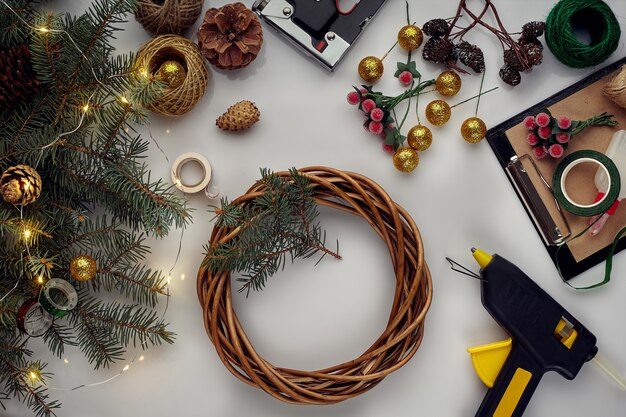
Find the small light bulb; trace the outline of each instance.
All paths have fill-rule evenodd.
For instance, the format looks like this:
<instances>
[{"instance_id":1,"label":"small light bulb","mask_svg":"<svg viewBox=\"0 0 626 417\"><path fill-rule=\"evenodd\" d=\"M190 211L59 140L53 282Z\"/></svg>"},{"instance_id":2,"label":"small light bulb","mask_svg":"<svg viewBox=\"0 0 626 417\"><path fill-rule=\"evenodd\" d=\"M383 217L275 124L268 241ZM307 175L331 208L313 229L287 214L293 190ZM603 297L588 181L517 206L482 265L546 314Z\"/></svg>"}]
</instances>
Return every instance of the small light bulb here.
<instances>
[{"instance_id":1,"label":"small light bulb","mask_svg":"<svg viewBox=\"0 0 626 417\"><path fill-rule=\"evenodd\" d=\"M169 134L170 133L170 129L166 129L166 133Z\"/></svg>"},{"instance_id":2,"label":"small light bulb","mask_svg":"<svg viewBox=\"0 0 626 417\"><path fill-rule=\"evenodd\" d=\"M65 364L69 364L69 360L66 358L64 358L63 361Z\"/></svg>"},{"instance_id":3,"label":"small light bulb","mask_svg":"<svg viewBox=\"0 0 626 417\"><path fill-rule=\"evenodd\" d=\"M85 104L82 108L83 111L86 112L89 110L89 104Z\"/></svg>"},{"instance_id":4,"label":"small light bulb","mask_svg":"<svg viewBox=\"0 0 626 417\"><path fill-rule=\"evenodd\" d=\"M139 73L140 73L140 75L147 78L148 76L148 70L146 68L142 68Z\"/></svg>"},{"instance_id":5,"label":"small light bulb","mask_svg":"<svg viewBox=\"0 0 626 417\"><path fill-rule=\"evenodd\" d=\"M185 280L185 274L182 274L181 276L181 280Z\"/></svg>"},{"instance_id":6,"label":"small light bulb","mask_svg":"<svg viewBox=\"0 0 626 417\"><path fill-rule=\"evenodd\" d=\"M38 372L31 370L29 373L29 379L30 379L32 383L38 382L40 378Z\"/></svg>"},{"instance_id":7,"label":"small light bulb","mask_svg":"<svg viewBox=\"0 0 626 417\"><path fill-rule=\"evenodd\" d=\"M51 30L45 27L40 27L36 29L38 30L38 31L43 33L47 33Z\"/></svg>"},{"instance_id":8,"label":"small light bulb","mask_svg":"<svg viewBox=\"0 0 626 417\"><path fill-rule=\"evenodd\" d=\"M169 276L167 278L167 284L169 285L171 282L172 278L173 277Z\"/></svg>"},{"instance_id":9,"label":"small light bulb","mask_svg":"<svg viewBox=\"0 0 626 417\"><path fill-rule=\"evenodd\" d=\"M129 101L123 96L121 96L120 99L121 102L125 104L129 104Z\"/></svg>"},{"instance_id":10,"label":"small light bulb","mask_svg":"<svg viewBox=\"0 0 626 417\"><path fill-rule=\"evenodd\" d=\"M141 361L145 360L144 359L144 356L142 355L141 355L138 360Z\"/></svg>"},{"instance_id":11,"label":"small light bulb","mask_svg":"<svg viewBox=\"0 0 626 417\"><path fill-rule=\"evenodd\" d=\"M25 228L22 233L23 233L24 240L25 239L29 239L31 237L32 233L31 229L29 228Z\"/></svg>"},{"instance_id":12,"label":"small light bulb","mask_svg":"<svg viewBox=\"0 0 626 417\"><path fill-rule=\"evenodd\" d=\"M36 279L38 284L40 284L40 285L44 283L44 276L42 275L38 275Z\"/></svg>"},{"instance_id":13,"label":"small light bulb","mask_svg":"<svg viewBox=\"0 0 626 417\"><path fill-rule=\"evenodd\" d=\"M122 369L122 373L123 372L127 371L130 367L130 365L128 364Z\"/></svg>"}]
</instances>

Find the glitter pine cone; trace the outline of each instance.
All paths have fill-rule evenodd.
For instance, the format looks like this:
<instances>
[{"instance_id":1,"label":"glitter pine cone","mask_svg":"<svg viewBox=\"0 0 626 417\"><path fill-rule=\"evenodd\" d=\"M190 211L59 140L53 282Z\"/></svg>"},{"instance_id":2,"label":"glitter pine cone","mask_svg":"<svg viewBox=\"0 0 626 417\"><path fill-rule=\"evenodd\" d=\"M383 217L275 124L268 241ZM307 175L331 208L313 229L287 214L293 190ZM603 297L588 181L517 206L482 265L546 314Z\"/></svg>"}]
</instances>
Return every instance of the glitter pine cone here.
<instances>
[{"instance_id":1,"label":"glitter pine cone","mask_svg":"<svg viewBox=\"0 0 626 417\"><path fill-rule=\"evenodd\" d=\"M615 126L617 122L612 115L605 113L595 116L585 120L573 120L569 117L565 116L553 117L547 109L534 116L526 116L522 122L528 132L526 139L528 144L532 147L532 152L536 159L542 159L549 155L553 158L557 159L563 156L568 147L570 140L589 126Z\"/></svg>"}]
</instances>

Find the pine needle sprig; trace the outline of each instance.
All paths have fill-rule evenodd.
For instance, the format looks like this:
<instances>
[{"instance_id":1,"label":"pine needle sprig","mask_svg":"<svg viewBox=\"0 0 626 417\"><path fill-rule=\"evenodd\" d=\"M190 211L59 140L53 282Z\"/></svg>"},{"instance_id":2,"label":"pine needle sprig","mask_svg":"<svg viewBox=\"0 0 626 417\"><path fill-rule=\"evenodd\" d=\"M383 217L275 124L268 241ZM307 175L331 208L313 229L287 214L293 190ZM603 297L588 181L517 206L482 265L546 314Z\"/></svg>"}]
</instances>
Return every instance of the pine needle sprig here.
<instances>
[{"instance_id":1,"label":"pine needle sprig","mask_svg":"<svg viewBox=\"0 0 626 417\"><path fill-rule=\"evenodd\" d=\"M220 244L206 248L205 264L212 272L230 271L243 273L241 277L236 279L243 284L239 292L261 291L265 286L268 278L284 268L287 259L308 258L320 252L324 255L330 255L337 259L341 259L339 254L328 249L325 245L326 234L317 221L318 214L317 205L313 197L314 188L306 176L294 169L290 170L289 178L279 176L266 169L262 169L258 185L263 191L251 201L245 204L229 203L226 199L222 199L221 208L215 209L217 219L216 226L232 229L231 238Z\"/></svg>"}]
</instances>

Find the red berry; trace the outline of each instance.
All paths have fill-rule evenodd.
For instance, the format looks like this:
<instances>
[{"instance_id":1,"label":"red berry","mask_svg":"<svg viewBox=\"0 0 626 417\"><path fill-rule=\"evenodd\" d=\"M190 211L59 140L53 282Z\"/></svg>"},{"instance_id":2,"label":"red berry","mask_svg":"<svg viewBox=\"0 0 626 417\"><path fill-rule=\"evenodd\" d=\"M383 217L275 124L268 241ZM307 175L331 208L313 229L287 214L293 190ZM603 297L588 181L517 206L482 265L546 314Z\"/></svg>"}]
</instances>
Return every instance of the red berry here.
<instances>
[{"instance_id":1,"label":"red berry","mask_svg":"<svg viewBox=\"0 0 626 417\"><path fill-rule=\"evenodd\" d=\"M555 135L556 137L557 142L562 143L560 144L567 143L570 139L570 135L563 133L558 133Z\"/></svg>"},{"instance_id":2,"label":"red berry","mask_svg":"<svg viewBox=\"0 0 626 417\"><path fill-rule=\"evenodd\" d=\"M383 110L379 108L374 108L370 113L370 117L373 121L378 122L382 121L384 114Z\"/></svg>"},{"instance_id":3,"label":"red berry","mask_svg":"<svg viewBox=\"0 0 626 417\"><path fill-rule=\"evenodd\" d=\"M374 134L378 135L382 133L384 129L383 125L379 122L373 121L369 123L369 131Z\"/></svg>"},{"instance_id":4,"label":"red berry","mask_svg":"<svg viewBox=\"0 0 626 417\"><path fill-rule=\"evenodd\" d=\"M532 116L527 116L524 120L524 122L523 122L525 126L528 130L532 130L536 128L537 126L535 120L536 119Z\"/></svg>"},{"instance_id":5,"label":"red berry","mask_svg":"<svg viewBox=\"0 0 626 417\"><path fill-rule=\"evenodd\" d=\"M548 155L542 146L537 146L532 149L534 155L536 159L542 159Z\"/></svg>"},{"instance_id":6,"label":"red berry","mask_svg":"<svg viewBox=\"0 0 626 417\"><path fill-rule=\"evenodd\" d=\"M361 99L361 98L360 94L355 91L352 91L347 94L347 100L350 105L356 105L360 103Z\"/></svg>"},{"instance_id":7,"label":"red berry","mask_svg":"<svg viewBox=\"0 0 626 417\"><path fill-rule=\"evenodd\" d=\"M548 151L551 157L555 158L559 158L563 155L564 151L564 149L562 145L558 144L554 144L549 147Z\"/></svg>"},{"instance_id":8,"label":"red berry","mask_svg":"<svg viewBox=\"0 0 626 417\"><path fill-rule=\"evenodd\" d=\"M386 143L383 143L382 146L383 150L388 153L394 153L393 146Z\"/></svg>"},{"instance_id":9,"label":"red berry","mask_svg":"<svg viewBox=\"0 0 626 417\"><path fill-rule=\"evenodd\" d=\"M539 139L534 133L530 132L527 137L527 142L532 146L534 146L538 144L539 143Z\"/></svg>"},{"instance_id":10,"label":"red berry","mask_svg":"<svg viewBox=\"0 0 626 417\"><path fill-rule=\"evenodd\" d=\"M557 124L560 129L566 130L570 128L572 123L571 119L570 118L566 116L563 116L558 118Z\"/></svg>"},{"instance_id":11,"label":"red berry","mask_svg":"<svg viewBox=\"0 0 626 417\"><path fill-rule=\"evenodd\" d=\"M399 76L398 78L401 84L405 85L406 86L410 85L413 81L413 77L414 78L412 73L408 71L403 71Z\"/></svg>"},{"instance_id":12,"label":"red berry","mask_svg":"<svg viewBox=\"0 0 626 417\"><path fill-rule=\"evenodd\" d=\"M375 102L371 99L367 99L362 102L362 108L365 113L369 114L376 106Z\"/></svg>"},{"instance_id":13,"label":"red berry","mask_svg":"<svg viewBox=\"0 0 626 417\"><path fill-rule=\"evenodd\" d=\"M551 136L552 130L550 127L544 126L543 127L539 127L538 132L539 137L540 137L543 139L547 139Z\"/></svg>"},{"instance_id":14,"label":"red berry","mask_svg":"<svg viewBox=\"0 0 626 417\"><path fill-rule=\"evenodd\" d=\"M549 125L551 120L550 116L546 113L541 112L543 113L539 113L536 117L535 120L538 126L543 127L547 126Z\"/></svg>"}]
</instances>

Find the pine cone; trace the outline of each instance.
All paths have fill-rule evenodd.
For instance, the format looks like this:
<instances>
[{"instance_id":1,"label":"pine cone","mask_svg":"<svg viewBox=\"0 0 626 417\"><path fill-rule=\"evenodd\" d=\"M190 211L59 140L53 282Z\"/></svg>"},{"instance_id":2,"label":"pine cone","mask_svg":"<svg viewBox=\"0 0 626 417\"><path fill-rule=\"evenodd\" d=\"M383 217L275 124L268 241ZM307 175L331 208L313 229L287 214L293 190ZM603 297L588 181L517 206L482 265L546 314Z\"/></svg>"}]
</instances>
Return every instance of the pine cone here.
<instances>
[{"instance_id":1,"label":"pine cone","mask_svg":"<svg viewBox=\"0 0 626 417\"><path fill-rule=\"evenodd\" d=\"M544 48L542 42L535 38L528 38L524 36L520 36L519 40L518 38L518 42L520 45L531 44L536 45L542 52Z\"/></svg>"},{"instance_id":2,"label":"pine cone","mask_svg":"<svg viewBox=\"0 0 626 417\"><path fill-rule=\"evenodd\" d=\"M29 48L25 43L18 46L0 50L0 112L8 110L29 99L38 92L41 84L32 69Z\"/></svg>"},{"instance_id":3,"label":"pine cone","mask_svg":"<svg viewBox=\"0 0 626 417\"><path fill-rule=\"evenodd\" d=\"M539 21L532 21L534 22L529 22L523 25L522 30L522 37L530 39L535 39L543 35L545 30L546 25L545 22Z\"/></svg>"},{"instance_id":4,"label":"pine cone","mask_svg":"<svg viewBox=\"0 0 626 417\"><path fill-rule=\"evenodd\" d=\"M456 45L455 49L459 59L463 64L470 68L477 73L482 73L485 69L485 65L484 56L482 50L477 46L470 43L466 41L463 41Z\"/></svg>"},{"instance_id":5,"label":"pine cone","mask_svg":"<svg viewBox=\"0 0 626 417\"><path fill-rule=\"evenodd\" d=\"M443 19L433 19L428 21L423 25L422 30L427 36L444 36L448 34L450 29L449 25L447 21Z\"/></svg>"},{"instance_id":6,"label":"pine cone","mask_svg":"<svg viewBox=\"0 0 626 417\"><path fill-rule=\"evenodd\" d=\"M4 172L0 178L0 193L5 201L11 204L18 205L27 205L35 201L40 195L42 184L41 178L37 171L31 167L27 165L20 164L9 168Z\"/></svg>"},{"instance_id":7,"label":"pine cone","mask_svg":"<svg viewBox=\"0 0 626 417\"><path fill-rule=\"evenodd\" d=\"M454 44L449 39L437 37L432 37L425 43L423 51L423 58L427 61L437 63L454 64L457 59L455 52Z\"/></svg>"},{"instance_id":8,"label":"pine cone","mask_svg":"<svg viewBox=\"0 0 626 417\"><path fill-rule=\"evenodd\" d=\"M512 86L518 85L521 81L521 76L520 72L510 67L510 66L506 64L500 69L499 74L500 78L506 83Z\"/></svg>"},{"instance_id":9,"label":"pine cone","mask_svg":"<svg viewBox=\"0 0 626 417\"><path fill-rule=\"evenodd\" d=\"M249 101L244 100L237 103L228 108L229 109L216 120L216 125L220 128L227 131L237 131L246 129L250 127L260 119L260 112L254 103Z\"/></svg>"},{"instance_id":10,"label":"pine cone","mask_svg":"<svg viewBox=\"0 0 626 417\"><path fill-rule=\"evenodd\" d=\"M218 68L231 70L245 67L255 59L261 48L263 40L262 27L256 14L242 3L226 4L219 9L211 8L206 12L203 22L198 31L198 43L207 60Z\"/></svg>"},{"instance_id":11,"label":"pine cone","mask_svg":"<svg viewBox=\"0 0 626 417\"><path fill-rule=\"evenodd\" d=\"M539 65L542 63L543 53L542 54L543 48L533 43L527 43L522 45L528 59L529 63L533 66Z\"/></svg>"},{"instance_id":12,"label":"pine cone","mask_svg":"<svg viewBox=\"0 0 626 417\"><path fill-rule=\"evenodd\" d=\"M517 71L524 71L530 68L529 67L528 64L524 64L523 60L527 58L522 55L522 51L517 51L513 49L508 49L504 51L504 63L513 69ZM518 53L520 54L518 57Z\"/></svg>"}]
</instances>

